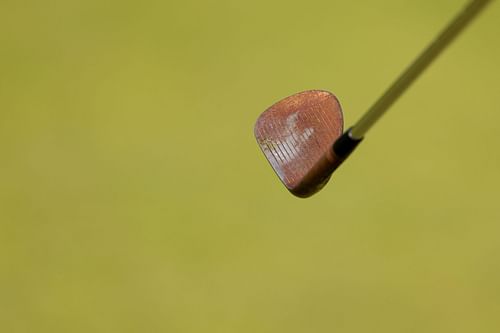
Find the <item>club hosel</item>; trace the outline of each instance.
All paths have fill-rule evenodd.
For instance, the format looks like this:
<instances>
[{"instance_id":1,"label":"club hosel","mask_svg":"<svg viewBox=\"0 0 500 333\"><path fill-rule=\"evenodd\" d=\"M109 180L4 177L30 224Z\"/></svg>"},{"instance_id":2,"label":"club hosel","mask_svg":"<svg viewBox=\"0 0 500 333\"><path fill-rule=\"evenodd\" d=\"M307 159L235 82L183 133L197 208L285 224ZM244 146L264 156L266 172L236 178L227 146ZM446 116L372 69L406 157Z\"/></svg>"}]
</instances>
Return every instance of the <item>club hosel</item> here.
<instances>
[{"instance_id":1,"label":"club hosel","mask_svg":"<svg viewBox=\"0 0 500 333\"><path fill-rule=\"evenodd\" d=\"M353 138L350 134L352 127L346 131L337 139L333 145L332 150L334 154L338 159L345 160L352 152L363 139L364 138L356 139L358 138Z\"/></svg>"},{"instance_id":2,"label":"club hosel","mask_svg":"<svg viewBox=\"0 0 500 333\"><path fill-rule=\"evenodd\" d=\"M337 139L332 148L327 151L315 164L301 181L299 185L290 190L295 195L304 198L309 197L323 188L328 182L332 174L350 154L363 139L354 139L349 136L349 129Z\"/></svg>"}]
</instances>

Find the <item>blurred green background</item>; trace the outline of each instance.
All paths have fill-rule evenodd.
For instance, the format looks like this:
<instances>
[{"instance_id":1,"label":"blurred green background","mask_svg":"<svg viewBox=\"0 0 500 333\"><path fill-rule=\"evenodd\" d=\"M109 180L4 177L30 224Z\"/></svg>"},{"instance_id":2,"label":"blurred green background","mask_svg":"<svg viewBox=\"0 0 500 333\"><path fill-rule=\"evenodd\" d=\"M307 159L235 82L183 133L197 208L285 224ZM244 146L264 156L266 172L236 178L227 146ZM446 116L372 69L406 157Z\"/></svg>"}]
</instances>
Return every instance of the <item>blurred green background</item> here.
<instances>
[{"instance_id":1,"label":"blurred green background","mask_svg":"<svg viewBox=\"0 0 500 333\"><path fill-rule=\"evenodd\" d=\"M398 1L192 1L0 1L0 332L496 332L500 330L500 168L499 35L500 6L495 2L433 66L392 109L321 193L308 200L292 197L279 182L253 139L253 122L263 110L281 98L305 89L327 89L337 94L343 106L347 125L352 124L465 3L457 0Z\"/></svg>"}]
</instances>

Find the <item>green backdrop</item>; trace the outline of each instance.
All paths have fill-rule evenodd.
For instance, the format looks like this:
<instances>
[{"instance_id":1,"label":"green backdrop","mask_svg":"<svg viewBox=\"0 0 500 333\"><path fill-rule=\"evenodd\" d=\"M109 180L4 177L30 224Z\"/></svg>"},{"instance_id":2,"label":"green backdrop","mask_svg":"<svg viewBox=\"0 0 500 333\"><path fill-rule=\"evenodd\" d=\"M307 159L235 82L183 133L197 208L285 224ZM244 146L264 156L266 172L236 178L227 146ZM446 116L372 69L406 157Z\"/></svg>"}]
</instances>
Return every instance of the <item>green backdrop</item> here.
<instances>
[{"instance_id":1,"label":"green backdrop","mask_svg":"<svg viewBox=\"0 0 500 333\"><path fill-rule=\"evenodd\" d=\"M375 128L322 192L307 200L294 198L282 187L253 139L253 123L262 111L281 98L305 89L325 89L336 93L342 104L347 125L352 124L463 5L459 0L385 1L195 1L1 0L0 5L0 332L214 332L218 333L269 332L495 332L500 330L500 164L499 39L500 6L495 2L419 80Z\"/></svg>"}]
</instances>

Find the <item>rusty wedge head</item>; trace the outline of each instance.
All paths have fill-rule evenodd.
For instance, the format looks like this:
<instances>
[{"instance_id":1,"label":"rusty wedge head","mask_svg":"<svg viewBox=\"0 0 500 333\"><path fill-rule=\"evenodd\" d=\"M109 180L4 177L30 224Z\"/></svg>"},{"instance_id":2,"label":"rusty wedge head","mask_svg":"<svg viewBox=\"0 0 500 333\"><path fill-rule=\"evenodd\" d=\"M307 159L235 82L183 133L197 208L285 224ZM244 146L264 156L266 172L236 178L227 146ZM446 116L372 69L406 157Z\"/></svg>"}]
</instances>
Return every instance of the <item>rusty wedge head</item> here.
<instances>
[{"instance_id":1,"label":"rusty wedge head","mask_svg":"<svg viewBox=\"0 0 500 333\"><path fill-rule=\"evenodd\" d=\"M255 125L254 132L257 142L267 159L282 182L291 193L300 197L308 197L320 190L328 181L331 174L342 161L334 152L333 145L343 132L343 113L339 102L333 94L325 91L311 90L295 94L284 99L273 105L260 115Z\"/></svg>"}]
</instances>

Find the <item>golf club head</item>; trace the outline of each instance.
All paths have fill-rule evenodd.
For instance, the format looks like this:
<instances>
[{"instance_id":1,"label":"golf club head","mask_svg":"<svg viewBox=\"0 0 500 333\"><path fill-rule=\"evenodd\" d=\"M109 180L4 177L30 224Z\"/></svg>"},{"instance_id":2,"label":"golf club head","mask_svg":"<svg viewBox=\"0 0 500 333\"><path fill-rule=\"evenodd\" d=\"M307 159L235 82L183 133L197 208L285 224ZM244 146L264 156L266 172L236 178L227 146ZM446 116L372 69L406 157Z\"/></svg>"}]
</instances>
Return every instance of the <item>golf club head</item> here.
<instances>
[{"instance_id":1,"label":"golf club head","mask_svg":"<svg viewBox=\"0 0 500 333\"><path fill-rule=\"evenodd\" d=\"M281 100L262 113L255 124L254 133L259 146L281 181L291 193L299 197L308 197L320 190L328 181L331 174L342 161L333 151L333 144L343 134L343 114L339 101L331 92L316 90L311 90L298 93Z\"/></svg>"}]
</instances>

